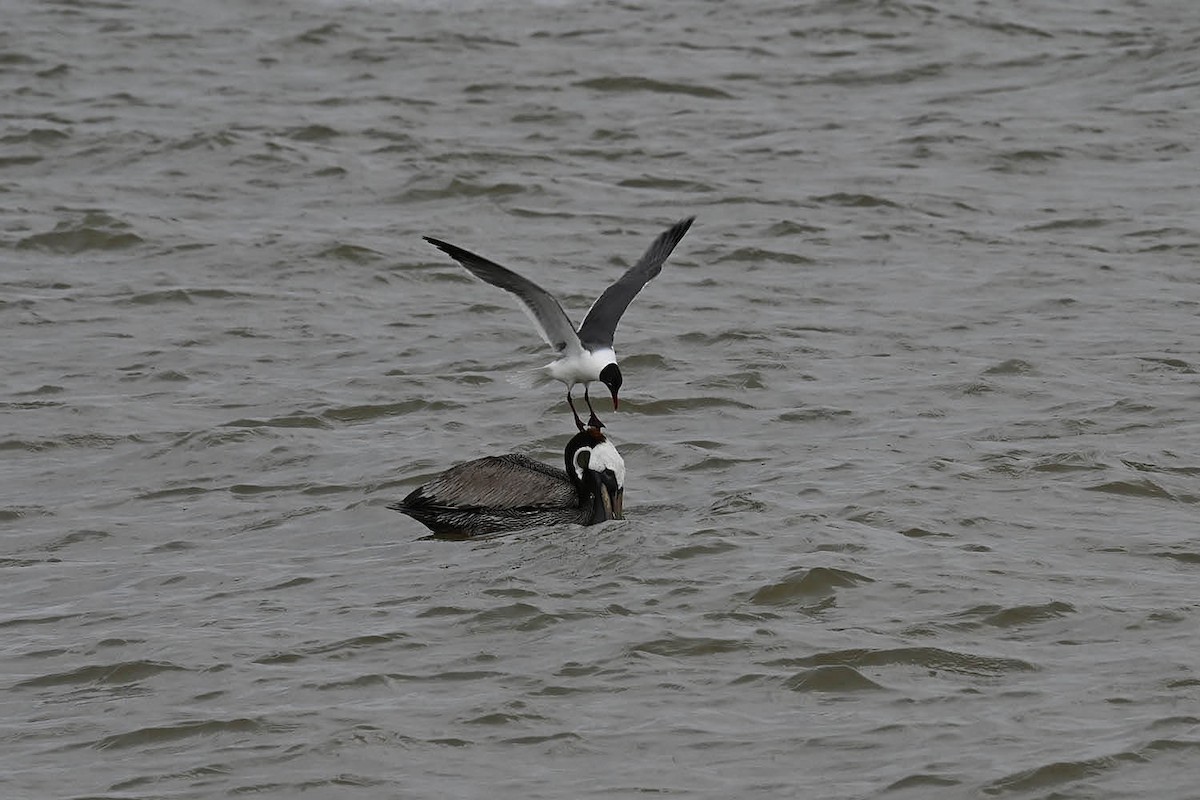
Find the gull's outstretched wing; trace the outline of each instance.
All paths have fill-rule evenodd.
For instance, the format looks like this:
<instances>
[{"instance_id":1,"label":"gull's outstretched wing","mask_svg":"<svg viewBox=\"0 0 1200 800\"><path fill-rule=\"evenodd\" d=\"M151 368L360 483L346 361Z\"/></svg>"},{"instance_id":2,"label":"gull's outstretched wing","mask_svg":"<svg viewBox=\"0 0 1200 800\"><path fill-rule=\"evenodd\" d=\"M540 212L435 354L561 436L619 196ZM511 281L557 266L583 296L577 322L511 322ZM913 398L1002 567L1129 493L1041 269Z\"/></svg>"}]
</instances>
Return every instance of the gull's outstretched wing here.
<instances>
[{"instance_id":1,"label":"gull's outstretched wing","mask_svg":"<svg viewBox=\"0 0 1200 800\"><path fill-rule=\"evenodd\" d=\"M533 321L544 339L558 352L577 352L580 348L579 340L573 327L558 301L549 293L533 282L498 264L456 246L431 237L424 237L426 241L443 251L479 279L513 294Z\"/></svg>"},{"instance_id":2,"label":"gull's outstretched wing","mask_svg":"<svg viewBox=\"0 0 1200 800\"><path fill-rule=\"evenodd\" d=\"M695 217L690 217L677 223L658 237L635 265L629 269L614 283L605 290L592 306L579 329L579 339L586 348L612 347L615 330L620 319L630 303L646 284L660 273L663 264L693 223Z\"/></svg>"}]
</instances>

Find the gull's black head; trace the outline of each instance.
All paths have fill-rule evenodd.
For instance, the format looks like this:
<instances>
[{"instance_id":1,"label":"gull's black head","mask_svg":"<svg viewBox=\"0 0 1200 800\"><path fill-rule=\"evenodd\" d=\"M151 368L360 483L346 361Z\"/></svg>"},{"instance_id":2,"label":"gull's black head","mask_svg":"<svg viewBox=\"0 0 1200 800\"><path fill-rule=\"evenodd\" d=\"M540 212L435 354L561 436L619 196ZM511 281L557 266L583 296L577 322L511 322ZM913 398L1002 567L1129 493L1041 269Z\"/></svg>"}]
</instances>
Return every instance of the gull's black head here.
<instances>
[{"instance_id":1,"label":"gull's black head","mask_svg":"<svg viewBox=\"0 0 1200 800\"><path fill-rule=\"evenodd\" d=\"M599 380L607 386L612 396L614 410L618 410L618 392L622 384L622 376L617 363L610 363L603 368L599 374Z\"/></svg>"}]
</instances>

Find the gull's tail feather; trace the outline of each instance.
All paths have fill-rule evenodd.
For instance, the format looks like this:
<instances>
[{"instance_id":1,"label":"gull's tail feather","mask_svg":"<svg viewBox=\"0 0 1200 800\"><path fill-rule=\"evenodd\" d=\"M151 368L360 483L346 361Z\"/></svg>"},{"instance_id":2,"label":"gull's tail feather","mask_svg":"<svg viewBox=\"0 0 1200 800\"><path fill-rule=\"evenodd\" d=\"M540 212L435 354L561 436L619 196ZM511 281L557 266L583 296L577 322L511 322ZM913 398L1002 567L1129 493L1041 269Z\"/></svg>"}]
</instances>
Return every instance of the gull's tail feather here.
<instances>
[{"instance_id":1,"label":"gull's tail feather","mask_svg":"<svg viewBox=\"0 0 1200 800\"><path fill-rule=\"evenodd\" d=\"M508 373L506 377L507 382L525 389L530 389L550 383L552 379L547 373L545 368L539 368L513 371Z\"/></svg>"}]
</instances>

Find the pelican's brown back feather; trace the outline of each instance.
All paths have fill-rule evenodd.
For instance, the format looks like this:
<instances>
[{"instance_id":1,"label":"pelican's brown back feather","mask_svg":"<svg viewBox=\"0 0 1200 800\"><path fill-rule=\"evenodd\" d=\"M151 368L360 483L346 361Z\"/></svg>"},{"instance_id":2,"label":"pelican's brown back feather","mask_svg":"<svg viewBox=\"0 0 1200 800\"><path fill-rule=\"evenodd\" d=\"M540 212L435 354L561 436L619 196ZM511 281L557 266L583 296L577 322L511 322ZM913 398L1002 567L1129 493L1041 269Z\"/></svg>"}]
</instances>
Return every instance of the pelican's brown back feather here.
<instances>
[{"instance_id":1,"label":"pelican's brown back feather","mask_svg":"<svg viewBox=\"0 0 1200 800\"><path fill-rule=\"evenodd\" d=\"M452 467L410 494L395 506L398 510L430 509L434 507L464 509L468 508L511 509L570 505L578 502L575 489L563 470L550 467L521 454L513 453L508 455L486 457Z\"/></svg>"}]
</instances>

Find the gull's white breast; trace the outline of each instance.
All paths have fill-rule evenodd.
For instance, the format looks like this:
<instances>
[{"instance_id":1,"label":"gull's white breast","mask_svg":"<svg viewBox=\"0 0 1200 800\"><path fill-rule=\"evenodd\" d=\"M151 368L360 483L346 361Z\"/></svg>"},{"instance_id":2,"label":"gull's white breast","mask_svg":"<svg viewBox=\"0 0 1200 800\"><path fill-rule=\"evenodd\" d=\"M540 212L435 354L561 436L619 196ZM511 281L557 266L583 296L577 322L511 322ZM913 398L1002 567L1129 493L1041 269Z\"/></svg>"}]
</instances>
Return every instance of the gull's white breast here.
<instances>
[{"instance_id":1,"label":"gull's white breast","mask_svg":"<svg viewBox=\"0 0 1200 800\"><path fill-rule=\"evenodd\" d=\"M545 368L551 377L570 386L579 383L585 383L598 380L600 372L604 367L616 361L616 356L614 350L610 348L603 348L593 352L585 350L575 354L567 356L549 364Z\"/></svg>"}]
</instances>

